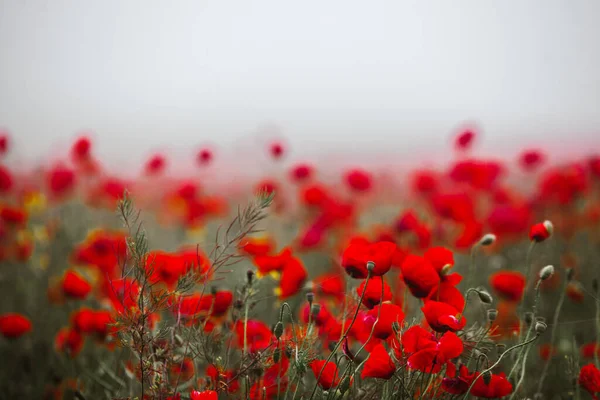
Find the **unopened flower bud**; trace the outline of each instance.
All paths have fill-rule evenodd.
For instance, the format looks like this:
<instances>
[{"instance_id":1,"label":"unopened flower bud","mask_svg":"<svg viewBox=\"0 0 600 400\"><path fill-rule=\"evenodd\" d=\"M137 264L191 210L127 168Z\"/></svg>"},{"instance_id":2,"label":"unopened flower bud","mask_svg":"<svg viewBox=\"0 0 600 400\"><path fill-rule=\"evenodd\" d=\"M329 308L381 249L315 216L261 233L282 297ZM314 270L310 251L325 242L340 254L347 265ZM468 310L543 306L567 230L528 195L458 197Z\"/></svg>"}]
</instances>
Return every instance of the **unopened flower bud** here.
<instances>
[{"instance_id":1,"label":"unopened flower bud","mask_svg":"<svg viewBox=\"0 0 600 400\"><path fill-rule=\"evenodd\" d=\"M312 304L314 300L314 294L313 292L309 292L306 294L306 298L310 306L311 304L312 306Z\"/></svg>"},{"instance_id":2,"label":"unopened flower bud","mask_svg":"<svg viewBox=\"0 0 600 400\"><path fill-rule=\"evenodd\" d=\"M339 383L338 389L342 395L350 388L350 377L346 375L343 380Z\"/></svg>"},{"instance_id":3,"label":"unopened flower bud","mask_svg":"<svg viewBox=\"0 0 600 400\"><path fill-rule=\"evenodd\" d=\"M486 386L489 385L492 377L492 374L488 371L484 373L482 379Z\"/></svg>"},{"instance_id":4,"label":"unopened flower bud","mask_svg":"<svg viewBox=\"0 0 600 400\"><path fill-rule=\"evenodd\" d=\"M328 344L328 349L331 351L333 351L335 348L337 344L336 342L332 341L331 340Z\"/></svg>"},{"instance_id":5,"label":"unopened flower bud","mask_svg":"<svg viewBox=\"0 0 600 400\"><path fill-rule=\"evenodd\" d=\"M487 291L483 290L478 290L477 292L481 302L485 304L490 304L493 302L493 298L492 297Z\"/></svg>"},{"instance_id":6,"label":"unopened flower bud","mask_svg":"<svg viewBox=\"0 0 600 400\"><path fill-rule=\"evenodd\" d=\"M526 312L524 315L524 319L525 321L528 325L532 323L533 321L533 313L529 312Z\"/></svg>"},{"instance_id":7,"label":"unopened flower bud","mask_svg":"<svg viewBox=\"0 0 600 400\"><path fill-rule=\"evenodd\" d=\"M366 265L367 270L370 272L372 272L373 271L375 267L375 263L371 261L368 261Z\"/></svg>"},{"instance_id":8,"label":"unopened flower bud","mask_svg":"<svg viewBox=\"0 0 600 400\"><path fill-rule=\"evenodd\" d=\"M546 220L546 221L532 225L530 229L529 236L530 240L537 242L541 242L547 239L552 235L553 231L553 226L551 222Z\"/></svg>"},{"instance_id":9,"label":"unopened flower bud","mask_svg":"<svg viewBox=\"0 0 600 400\"><path fill-rule=\"evenodd\" d=\"M489 322L492 322L496 320L498 313L499 312L495 309L491 309L487 311L487 317Z\"/></svg>"},{"instance_id":10,"label":"unopened flower bud","mask_svg":"<svg viewBox=\"0 0 600 400\"><path fill-rule=\"evenodd\" d=\"M492 244L496 241L497 238L496 235L492 234L486 234L480 239L479 244L481 246L488 246Z\"/></svg>"},{"instance_id":11,"label":"unopened flower bud","mask_svg":"<svg viewBox=\"0 0 600 400\"><path fill-rule=\"evenodd\" d=\"M568 281L572 281L575 275L575 270L572 268L568 268L567 271L567 279Z\"/></svg>"},{"instance_id":12,"label":"unopened flower bud","mask_svg":"<svg viewBox=\"0 0 600 400\"><path fill-rule=\"evenodd\" d=\"M217 287L213 286L211 286L210 291L211 289L211 293L214 297L216 295L218 291Z\"/></svg>"},{"instance_id":13,"label":"unopened flower bud","mask_svg":"<svg viewBox=\"0 0 600 400\"><path fill-rule=\"evenodd\" d=\"M276 338L278 339L282 336L284 329L283 323L280 321L278 321L275 326L273 330L273 332Z\"/></svg>"},{"instance_id":14,"label":"unopened flower bud","mask_svg":"<svg viewBox=\"0 0 600 400\"><path fill-rule=\"evenodd\" d=\"M254 271L250 270L248 270L246 274L247 278L247 283L248 285L252 285L254 276Z\"/></svg>"},{"instance_id":15,"label":"unopened flower bud","mask_svg":"<svg viewBox=\"0 0 600 400\"><path fill-rule=\"evenodd\" d=\"M551 277L554 273L554 267L551 265L547 265L549 266L546 266L540 271L539 276L541 280L545 280Z\"/></svg>"},{"instance_id":16,"label":"unopened flower bud","mask_svg":"<svg viewBox=\"0 0 600 400\"><path fill-rule=\"evenodd\" d=\"M278 348L277 347L274 351L273 356L273 360L276 364L277 363L280 361L281 357L281 350Z\"/></svg>"},{"instance_id":17,"label":"unopened flower bud","mask_svg":"<svg viewBox=\"0 0 600 400\"><path fill-rule=\"evenodd\" d=\"M498 343L497 345L496 343L496 350L498 355L502 354L505 350L506 348L506 344L502 343Z\"/></svg>"},{"instance_id":18,"label":"unopened flower bud","mask_svg":"<svg viewBox=\"0 0 600 400\"><path fill-rule=\"evenodd\" d=\"M314 319L317 317L320 312L321 308L321 305L317 303L311 305L311 309L310 309L313 320Z\"/></svg>"},{"instance_id":19,"label":"unopened flower bud","mask_svg":"<svg viewBox=\"0 0 600 400\"><path fill-rule=\"evenodd\" d=\"M535 326L535 330L537 334L541 334L545 332L547 328L547 324L543 322L537 322Z\"/></svg>"}]
</instances>

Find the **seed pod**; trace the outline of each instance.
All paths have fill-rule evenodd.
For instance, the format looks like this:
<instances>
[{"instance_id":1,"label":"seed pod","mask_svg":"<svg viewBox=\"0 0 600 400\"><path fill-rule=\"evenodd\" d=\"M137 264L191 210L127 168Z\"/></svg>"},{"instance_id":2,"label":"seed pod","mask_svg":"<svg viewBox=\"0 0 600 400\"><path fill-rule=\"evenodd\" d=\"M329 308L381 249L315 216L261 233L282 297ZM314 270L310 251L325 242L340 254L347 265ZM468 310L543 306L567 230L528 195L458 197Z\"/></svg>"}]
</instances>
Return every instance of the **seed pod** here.
<instances>
[{"instance_id":1,"label":"seed pod","mask_svg":"<svg viewBox=\"0 0 600 400\"><path fill-rule=\"evenodd\" d=\"M252 285L253 281L254 273L252 270L248 270L246 276L247 274L247 283L248 285Z\"/></svg>"},{"instance_id":2,"label":"seed pod","mask_svg":"<svg viewBox=\"0 0 600 400\"><path fill-rule=\"evenodd\" d=\"M367 270L370 272L372 272L373 271L375 267L375 263L371 261L368 261L366 265Z\"/></svg>"},{"instance_id":3,"label":"seed pod","mask_svg":"<svg viewBox=\"0 0 600 400\"><path fill-rule=\"evenodd\" d=\"M483 374L483 378L482 378L486 386L489 385L490 382L492 377L491 373L488 371Z\"/></svg>"},{"instance_id":4,"label":"seed pod","mask_svg":"<svg viewBox=\"0 0 600 400\"><path fill-rule=\"evenodd\" d=\"M544 322L537 322L535 326L535 330L537 334L541 334L545 332L547 328L547 324Z\"/></svg>"},{"instance_id":5,"label":"seed pod","mask_svg":"<svg viewBox=\"0 0 600 400\"><path fill-rule=\"evenodd\" d=\"M498 313L499 312L495 309L491 309L487 311L487 317L489 322L492 322L496 320Z\"/></svg>"},{"instance_id":6,"label":"seed pod","mask_svg":"<svg viewBox=\"0 0 600 400\"><path fill-rule=\"evenodd\" d=\"M552 265L548 265L541 269L539 276L541 280L545 280L551 277L554 273L554 268Z\"/></svg>"},{"instance_id":7,"label":"seed pod","mask_svg":"<svg viewBox=\"0 0 600 400\"><path fill-rule=\"evenodd\" d=\"M496 241L497 238L496 235L492 234L485 234L480 240L478 244L482 246L488 246L492 244Z\"/></svg>"},{"instance_id":8,"label":"seed pod","mask_svg":"<svg viewBox=\"0 0 600 400\"><path fill-rule=\"evenodd\" d=\"M311 304L312 306L312 304L314 300L314 293L312 292L308 292L306 295L307 300L310 306Z\"/></svg>"},{"instance_id":9,"label":"seed pod","mask_svg":"<svg viewBox=\"0 0 600 400\"><path fill-rule=\"evenodd\" d=\"M313 319L315 319L318 315L319 314L321 309L321 305L316 303L311 305L311 314Z\"/></svg>"},{"instance_id":10,"label":"seed pod","mask_svg":"<svg viewBox=\"0 0 600 400\"><path fill-rule=\"evenodd\" d=\"M487 291L483 290L478 290L477 293L479 297L481 302L485 304L490 304L493 302L493 298L492 297Z\"/></svg>"}]
</instances>

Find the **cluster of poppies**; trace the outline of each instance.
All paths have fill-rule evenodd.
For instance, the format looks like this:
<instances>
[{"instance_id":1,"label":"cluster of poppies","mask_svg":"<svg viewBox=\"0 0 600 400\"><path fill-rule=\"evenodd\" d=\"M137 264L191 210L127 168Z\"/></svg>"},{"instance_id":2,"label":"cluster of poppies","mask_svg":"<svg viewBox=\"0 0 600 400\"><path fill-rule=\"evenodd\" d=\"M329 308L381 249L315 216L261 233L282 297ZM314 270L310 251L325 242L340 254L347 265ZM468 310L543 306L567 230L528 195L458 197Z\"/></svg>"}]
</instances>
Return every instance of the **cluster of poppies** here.
<instances>
[{"instance_id":1,"label":"cluster of poppies","mask_svg":"<svg viewBox=\"0 0 600 400\"><path fill-rule=\"evenodd\" d=\"M167 154L151 154L136 179L109 172L96 157L90 135L79 136L63 158L32 172L19 171L0 159L0 263L6 280L28 267L45 280L47 306L67 311L61 325L53 328L55 354L71 362L84 357L114 357L127 380L113 379L115 387L125 382L129 391L145 390L143 398L190 399L244 398L257 399L336 397L358 398L379 393L385 398L530 397L553 390L550 378L542 389L521 381L536 360L546 365L544 376L553 372L571 391L583 389L595 397L600 391L600 346L597 341L595 314L579 319L588 325L568 346L555 335L562 304L597 307L598 284L588 266L594 265L600 234L600 155L590 154L565 164L556 164L540 149L526 149L512 163L473 155L480 133L472 127L461 130L454 138L455 158L448 167L414 170L401 182L388 175L352 165L333 179L309 161L289 163L290 150L282 140L269 143L265 152L275 167L259 179L241 183L235 189L203 179L218 172L219 156L211 146L199 148L193 158L198 170L191 176L172 175ZM113 213L127 191L149 220L143 228L168 231L176 246L156 244L134 261L135 230L115 230ZM0 308L0 348L33 338L44 310L32 309L10 302L12 309ZM225 225L238 203L258 193L274 195L266 219L231 242L244 218L237 210L237 226L218 230L216 244L210 242L213 225ZM71 222L60 210L83 205L81 214L98 213L109 223L89 227L87 237L63 235ZM149 367L132 352L124 351L132 331L152 344L139 352L150 356ZM548 294L561 299L554 309L540 306L541 297ZM228 271L218 270L217 258L225 255L233 260ZM0 135L0 158L10 150L9 137ZM568 358L571 376L560 377L558 365ZM133 261L139 263L144 277L126 272ZM545 251L555 267L545 267L540 261ZM75 385L80 392L99 383ZM151 314L144 311L147 302L153 306ZM199 335L207 340L188 343Z\"/></svg>"}]
</instances>

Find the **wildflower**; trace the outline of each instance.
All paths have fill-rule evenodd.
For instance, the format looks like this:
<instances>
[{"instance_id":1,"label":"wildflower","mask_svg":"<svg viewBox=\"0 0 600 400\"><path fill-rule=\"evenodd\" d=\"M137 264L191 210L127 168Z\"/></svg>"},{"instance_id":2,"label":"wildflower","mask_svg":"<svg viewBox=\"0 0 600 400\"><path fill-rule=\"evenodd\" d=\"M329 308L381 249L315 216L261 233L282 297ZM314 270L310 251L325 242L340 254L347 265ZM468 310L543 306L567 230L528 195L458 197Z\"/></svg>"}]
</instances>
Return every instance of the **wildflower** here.
<instances>
[{"instance_id":1,"label":"wildflower","mask_svg":"<svg viewBox=\"0 0 600 400\"><path fill-rule=\"evenodd\" d=\"M461 329L466 325L466 320L457 309L448 304L431 300L427 300L421 309L430 327L437 332L456 331Z\"/></svg>"},{"instance_id":2,"label":"wildflower","mask_svg":"<svg viewBox=\"0 0 600 400\"><path fill-rule=\"evenodd\" d=\"M90 292L92 288L90 284L84 279L80 275L73 271L67 271L64 276L62 283L62 289L64 294L68 297L76 299L85 299Z\"/></svg>"},{"instance_id":3,"label":"wildflower","mask_svg":"<svg viewBox=\"0 0 600 400\"><path fill-rule=\"evenodd\" d=\"M440 282L440 277L438 272L433 267L432 263L423 257L412 255L408 255L404 260L401 267L402 278L407 285L413 295L418 298L426 298L433 290L439 286Z\"/></svg>"},{"instance_id":4,"label":"wildflower","mask_svg":"<svg viewBox=\"0 0 600 400\"><path fill-rule=\"evenodd\" d=\"M32 325L30 320L25 316L21 314L15 313L7 313L0 315L0 334L7 338L12 339L20 337L32 330Z\"/></svg>"},{"instance_id":5,"label":"wildflower","mask_svg":"<svg viewBox=\"0 0 600 400\"><path fill-rule=\"evenodd\" d=\"M382 344L377 344L372 350L367 360L364 365L361 375L361 379L370 378L378 378L388 380L393 376L396 370L396 367L392 359Z\"/></svg>"},{"instance_id":6,"label":"wildflower","mask_svg":"<svg viewBox=\"0 0 600 400\"><path fill-rule=\"evenodd\" d=\"M485 377L479 377L470 392L473 396L487 398L501 398L511 393L513 389L512 385L506 378L504 372L499 374L491 374L490 380L486 382ZM481 375L479 373L475 373L472 379L475 379Z\"/></svg>"},{"instance_id":7,"label":"wildflower","mask_svg":"<svg viewBox=\"0 0 600 400\"><path fill-rule=\"evenodd\" d=\"M190 394L190 400L218 400L218 396L217 392L212 390L208 390L202 391L203 392L193 390Z\"/></svg>"},{"instance_id":8,"label":"wildflower","mask_svg":"<svg viewBox=\"0 0 600 400\"><path fill-rule=\"evenodd\" d=\"M8 152L10 143L9 134L6 130L2 129L0 131L0 155L4 155Z\"/></svg>"},{"instance_id":9,"label":"wildflower","mask_svg":"<svg viewBox=\"0 0 600 400\"><path fill-rule=\"evenodd\" d=\"M391 301L392 297L391 289L382 277L372 277L368 282L365 289L365 281L362 282L357 289L357 293L359 298L363 297L362 304L371 309L382 302ZM381 291L383 286L383 292ZM364 291L364 297L362 296Z\"/></svg>"},{"instance_id":10,"label":"wildflower","mask_svg":"<svg viewBox=\"0 0 600 400\"><path fill-rule=\"evenodd\" d=\"M343 300L345 296L345 283L342 276L339 274L332 273L328 274L321 275L313 280L314 291L322 296L330 296L339 301Z\"/></svg>"},{"instance_id":11,"label":"wildflower","mask_svg":"<svg viewBox=\"0 0 600 400\"><path fill-rule=\"evenodd\" d=\"M463 151L467 150L471 147L476 136L476 131L471 128L465 128L459 132L455 139L455 145L456 149Z\"/></svg>"},{"instance_id":12,"label":"wildflower","mask_svg":"<svg viewBox=\"0 0 600 400\"><path fill-rule=\"evenodd\" d=\"M460 338L454 332L446 332L438 340L435 335L419 326L413 326L406 331L402 336L401 340L403 349L405 353L410 355L407 361L409 367L423 372L432 373L437 373L446 362L461 355L463 350L463 344Z\"/></svg>"},{"instance_id":13,"label":"wildflower","mask_svg":"<svg viewBox=\"0 0 600 400\"><path fill-rule=\"evenodd\" d=\"M540 345L539 350L539 354L541 359L546 361L550 359L552 357L557 354L557 349L549 343L544 344Z\"/></svg>"},{"instance_id":14,"label":"wildflower","mask_svg":"<svg viewBox=\"0 0 600 400\"><path fill-rule=\"evenodd\" d=\"M20 207L1 206L0 213L0 220L9 225L16 226L24 226L27 222L28 218L28 214L24 209Z\"/></svg>"},{"instance_id":15,"label":"wildflower","mask_svg":"<svg viewBox=\"0 0 600 400\"><path fill-rule=\"evenodd\" d=\"M308 164L299 164L292 168L290 173L291 179L296 182L302 182L308 180L312 176L313 172L313 167Z\"/></svg>"},{"instance_id":16,"label":"wildflower","mask_svg":"<svg viewBox=\"0 0 600 400\"><path fill-rule=\"evenodd\" d=\"M267 237L250 237L243 240L240 244L240 250L244 253L253 256L265 256L273 251L275 245L268 235Z\"/></svg>"},{"instance_id":17,"label":"wildflower","mask_svg":"<svg viewBox=\"0 0 600 400\"><path fill-rule=\"evenodd\" d=\"M169 370L169 378L173 385L176 381L182 382L187 382L191 380L195 375L195 365L193 359L187 357L182 360L177 362L172 363Z\"/></svg>"},{"instance_id":18,"label":"wildflower","mask_svg":"<svg viewBox=\"0 0 600 400\"><path fill-rule=\"evenodd\" d=\"M55 350L59 352L63 352L67 353L70 357L74 357L78 355L82 349L84 344L84 339L80 332L72 328L68 327L64 327L56 334L54 342Z\"/></svg>"},{"instance_id":19,"label":"wildflower","mask_svg":"<svg viewBox=\"0 0 600 400\"><path fill-rule=\"evenodd\" d=\"M303 264L298 258L292 257L284 264L281 273L281 278L279 286L276 290L276 293L280 299L286 299L298 293L302 288L308 276L308 274Z\"/></svg>"},{"instance_id":20,"label":"wildflower","mask_svg":"<svg viewBox=\"0 0 600 400\"><path fill-rule=\"evenodd\" d=\"M342 257L342 266L351 277L358 279L364 279L368 276L367 263L371 262L376 265L371 273L371 276L381 276L388 272L392 264L392 259L396 248L395 244L388 242L380 242L372 244L362 241L353 241L344 251Z\"/></svg>"},{"instance_id":21,"label":"wildflower","mask_svg":"<svg viewBox=\"0 0 600 400\"><path fill-rule=\"evenodd\" d=\"M282 143L278 142L272 142L269 147L269 151L271 155L274 159L279 159L283 156L284 152L284 147Z\"/></svg>"},{"instance_id":22,"label":"wildflower","mask_svg":"<svg viewBox=\"0 0 600 400\"><path fill-rule=\"evenodd\" d=\"M519 163L522 168L526 171L532 171L538 168L542 164L544 163L546 156L539 150L526 150L520 155L519 159Z\"/></svg>"},{"instance_id":23,"label":"wildflower","mask_svg":"<svg viewBox=\"0 0 600 400\"><path fill-rule=\"evenodd\" d=\"M497 295L506 300L514 302L520 302L523 296L525 285L525 277L522 273L515 271L500 271L493 274L490 278L490 283Z\"/></svg>"},{"instance_id":24,"label":"wildflower","mask_svg":"<svg viewBox=\"0 0 600 400\"><path fill-rule=\"evenodd\" d=\"M401 323L404 319L405 315L400 306L387 302L386 302L376 306L366 314L365 325L369 331L373 328L373 337L384 340L393 334L393 323L396 322ZM376 319L379 315L379 320Z\"/></svg>"},{"instance_id":25,"label":"wildflower","mask_svg":"<svg viewBox=\"0 0 600 400\"><path fill-rule=\"evenodd\" d=\"M246 328L246 343L248 351L252 353L263 350L269 346L275 339L271 330L264 322L257 320L250 320L247 321ZM243 349L244 343L244 321L237 321L234 327L236 334L238 347Z\"/></svg>"},{"instance_id":26,"label":"wildflower","mask_svg":"<svg viewBox=\"0 0 600 400\"><path fill-rule=\"evenodd\" d=\"M574 302L577 303L581 303L583 302L585 297L583 289L580 283L576 281L572 281L567 284L566 291L567 296Z\"/></svg>"},{"instance_id":27,"label":"wildflower","mask_svg":"<svg viewBox=\"0 0 600 400\"><path fill-rule=\"evenodd\" d=\"M339 383L338 367L334 362L322 360L316 360L311 362L310 366L319 385L323 390L328 390L337 386Z\"/></svg>"},{"instance_id":28,"label":"wildflower","mask_svg":"<svg viewBox=\"0 0 600 400\"><path fill-rule=\"evenodd\" d=\"M74 142L71 151L71 156L74 162L76 163L88 160L90 158L91 150L91 140L85 136L81 136Z\"/></svg>"},{"instance_id":29,"label":"wildflower","mask_svg":"<svg viewBox=\"0 0 600 400\"><path fill-rule=\"evenodd\" d=\"M368 172L361 169L352 169L346 173L345 178L347 185L353 190L357 192L366 192L370 190L372 186L372 176Z\"/></svg>"},{"instance_id":30,"label":"wildflower","mask_svg":"<svg viewBox=\"0 0 600 400\"><path fill-rule=\"evenodd\" d=\"M599 357L600 355L600 346L598 346L596 342L592 342L586 344L581 347L581 353L584 358L591 358L595 357L595 352Z\"/></svg>"},{"instance_id":31,"label":"wildflower","mask_svg":"<svg viewBox=\"0 0 600 400\"><path fill-rule=\"evenodd\" d=\"M530 230L529 235L530 240L537 242L541 242L547 239L552 235L553 231L553 225L550 221L546 221L532 225Z\"/></svg>"},{"instance_id":32,"label":"wildflower","mask_svg":"<svg viewBox=\"0 0 600 400\"><path fill-rule=\"evenodd\" d=\"M7 193L12 189L13 185L13 177L11 171L6 167L0 164L0 193Z\"/></svg>"},{"instance_id":33,"label":"wildflower","mask_svg":"<svg viewBox=\"0 0 600 400\"><path fill-rule=\"evenodd\" d=\"M47 186L51 195L55 198L59 198L68 194L72 190L76 183L76 175L72 170L62 164L58 164L48 171L47 182Z\"/></svg>"},{"instance_id":34,"label":"wildflower","mask_svg":"<svg viewBox=\"0 0 600 400\"><path fill-rule=\"evenodd\" d=\"M332 317L330 311L323 305L319 303L313 303L312 305L309 303L304 306L301 312L301 317L304 323L308 323L309 319L317 326L321 327L326 325ZM318 305L319 309L316 314L310 315L314 305Z\"/></svg>"},{"instance_id":35,"label":"wildflower","mask_svg":"<svg viewBox=\"0 0 600 400\"><path fill-rule=\"evenodd\" d=\"M155 154L148 160L145 166L145 173L148 175L155 175L159 174L163 172L166 166L166 159L163 155L159 154Z\"/></svg>"},{"instance_id":36,"label":"wildflower","mask_svg":"<svg viewBox=\"0 0 600 400\"><path fill-rule=\"evenodd\" d=\"M207 165L211 163L214 157L213 151L211 149L207 148L202 148L198 153L196 159L199 165Z\"/></svg>"},{"instance_id":37,"label":"wildflower","mask_svg":"<svg viewBox=\"0 0 600 400\"><path fill-rule=\"evenodd\" d=\"M591 363L586 365L581 368L578 381L580 386L581 386L592 395L595 400L597 398L596 393L600 392L600 370L593 364Z\"/></svg>"}]
</instances>

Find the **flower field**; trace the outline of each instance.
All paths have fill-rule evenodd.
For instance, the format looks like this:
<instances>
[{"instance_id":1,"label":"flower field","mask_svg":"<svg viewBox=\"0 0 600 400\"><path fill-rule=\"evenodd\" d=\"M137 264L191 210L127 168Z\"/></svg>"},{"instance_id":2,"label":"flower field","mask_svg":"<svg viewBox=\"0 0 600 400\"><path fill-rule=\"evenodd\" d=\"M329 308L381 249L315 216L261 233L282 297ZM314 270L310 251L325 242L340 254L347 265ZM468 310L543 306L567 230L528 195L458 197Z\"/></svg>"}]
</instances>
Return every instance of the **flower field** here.
<instances>
[{"instance_id":1,"label":"flower field","mask_svg":"<svg viewBox=\"0 0 600 400\"><path fill-rule=\"evenodd\" d=\"M235 179L214 166L220 152L208 147L197 149L196 170L188 174L172 172L167 154L152 155L135 178L110 172L96 156L93 139L84 135L77 137L60 158L32 170L10 164L11 136L0 135L0 328L0 398L15 399L383 399L595 399L600 389L600 154L591 152L566 162L554 163L541 148L529 149L506 159L488 159L477 154L479 132L465 129L453 134L448 165L402 171L349 166L338 174L325 173L327 165L288 161L292 150L282 141L272 141L263 150L269 165L254 179Z\"/></svg>"}]
</instances>

